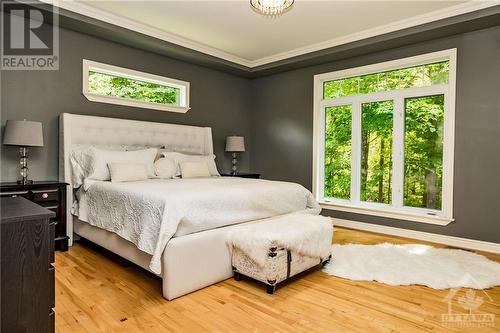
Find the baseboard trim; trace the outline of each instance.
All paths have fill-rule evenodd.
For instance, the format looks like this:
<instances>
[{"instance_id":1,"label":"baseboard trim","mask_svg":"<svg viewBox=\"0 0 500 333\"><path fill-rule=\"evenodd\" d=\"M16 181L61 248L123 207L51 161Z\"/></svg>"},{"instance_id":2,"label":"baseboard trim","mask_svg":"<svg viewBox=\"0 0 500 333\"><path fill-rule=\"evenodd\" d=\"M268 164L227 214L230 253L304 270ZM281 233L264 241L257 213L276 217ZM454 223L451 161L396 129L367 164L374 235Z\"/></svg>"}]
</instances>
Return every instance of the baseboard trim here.
<instances>
[{"instance_id":1,"label":"baseboard trim","mask_svg":"<svg viewBox=\"0 0 500 333\"><path fill-rule=\"evenodd\" d=\"M334 224L336 226L384 234L415 239L420 240L443 244L455 247L487 252L491 253L500 254L500 244L451 236L437 234L418 231L380 225L362 222L333 218Z\"/></svg>"}]
</instances>

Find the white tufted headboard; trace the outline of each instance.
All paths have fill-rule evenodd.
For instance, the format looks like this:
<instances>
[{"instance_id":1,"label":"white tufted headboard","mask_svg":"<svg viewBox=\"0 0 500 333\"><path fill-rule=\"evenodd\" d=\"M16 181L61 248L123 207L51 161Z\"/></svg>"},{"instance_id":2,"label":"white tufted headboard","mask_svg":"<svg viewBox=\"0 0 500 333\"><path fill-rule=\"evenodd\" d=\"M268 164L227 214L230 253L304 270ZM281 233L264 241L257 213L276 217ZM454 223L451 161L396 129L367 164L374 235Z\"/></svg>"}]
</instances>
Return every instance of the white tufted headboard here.
<instances>
[{"instance_id":1,"label":"white tufted headboard","mask_svg":"<svg viewBox=\"0 0 500 333\"><path fill-rule=\"evenodd\" d=\"M211 127L201 127L131 120L112 118L79 115L64 113L60 115L59 134L59 180L70 184L67 194L67 229L71 246L73 235L73 218L71 212L71 208L73 201L73 188L69 158L74 145L91 145L104 148L121 149L132 146L149 147L164 147L176 151L205 155L213 154Z\"/></svg>"}]
</instances>

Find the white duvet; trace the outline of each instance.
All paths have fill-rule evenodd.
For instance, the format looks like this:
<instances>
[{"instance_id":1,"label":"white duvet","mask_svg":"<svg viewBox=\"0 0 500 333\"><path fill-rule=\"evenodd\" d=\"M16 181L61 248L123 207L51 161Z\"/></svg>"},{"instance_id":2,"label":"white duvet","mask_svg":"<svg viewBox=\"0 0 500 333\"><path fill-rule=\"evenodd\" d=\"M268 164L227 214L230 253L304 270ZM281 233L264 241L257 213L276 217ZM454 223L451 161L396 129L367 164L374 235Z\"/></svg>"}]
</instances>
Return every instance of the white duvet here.
<instances>
[{"instance_id":1,"label":"white duvet","mask_svg":"<svg viewBox=\"0 0 500 333\"><path fill-rule=\"evenodd\" d=\"M176 179L163 180L153 179L145 181L118 183L113 183L106 181L87 181L77 194L78 201L72 212L81 220L114 233L133 243L141 250L153 256L149 268L157 274L161 274L161 254L172 237L293 212L319 214L320 208L312 194L301 185L294 183L232 177L212 177L210 178Z\"/></svg>"}]
</instances>

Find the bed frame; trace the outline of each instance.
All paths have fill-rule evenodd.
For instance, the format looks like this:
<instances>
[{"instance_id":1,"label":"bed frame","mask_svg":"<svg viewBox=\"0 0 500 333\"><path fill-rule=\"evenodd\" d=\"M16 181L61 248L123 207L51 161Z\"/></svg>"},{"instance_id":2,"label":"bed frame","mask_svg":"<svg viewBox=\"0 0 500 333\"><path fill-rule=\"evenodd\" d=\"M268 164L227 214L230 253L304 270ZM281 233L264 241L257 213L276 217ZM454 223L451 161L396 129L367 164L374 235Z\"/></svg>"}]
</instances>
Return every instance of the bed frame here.
<instances>
[{"instance_id":1,"label":"bed frame","mask_svg":"<svg viewBox=\"0 0 500 333\"><path fill-rule=\"evenodd\" d=\"M73 145L91 145L102 148L121 149L132 146L141 147L158 147L165 146L170 149L189 153L204 154L213 154L213 148L211 128L100 117L69 114L65 113L60 115L60 139L59 170L60 180L70 184L70 188L73 189L69 158ZM236 226L229 226L172 238L162 254L162 274L163 296L170 300L226 279L232 276L230 255L225 240L227 232ZM67 198L68 216L67 227L70 247L73 241L73 233L91 241L119 255L149 271L150 255L141 251L132 243L111 232L93 226L80 220L71 214L71 208L73 201L73 191L69 190Z\"/></svg>"}]
</instances>

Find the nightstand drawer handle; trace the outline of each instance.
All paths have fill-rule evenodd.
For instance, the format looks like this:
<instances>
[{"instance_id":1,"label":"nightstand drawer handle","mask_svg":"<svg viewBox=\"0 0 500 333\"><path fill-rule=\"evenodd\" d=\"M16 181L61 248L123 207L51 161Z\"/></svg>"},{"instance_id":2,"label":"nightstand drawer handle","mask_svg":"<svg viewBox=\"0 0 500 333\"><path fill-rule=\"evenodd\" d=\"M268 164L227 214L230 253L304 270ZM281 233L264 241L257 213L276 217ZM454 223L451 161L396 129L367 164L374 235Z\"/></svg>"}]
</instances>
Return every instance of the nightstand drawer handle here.
<instances>
[{"instance_id":1,"label":"nightstand drawer handle","mask_svg":"<svg viewBox=\"0 0 500 333\"><path fill-rule=\"evenodd\" d=\"M45 199L48 198L48 193L44 193L40 196Z\"/></svg>"}]
</instances>

